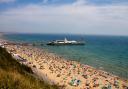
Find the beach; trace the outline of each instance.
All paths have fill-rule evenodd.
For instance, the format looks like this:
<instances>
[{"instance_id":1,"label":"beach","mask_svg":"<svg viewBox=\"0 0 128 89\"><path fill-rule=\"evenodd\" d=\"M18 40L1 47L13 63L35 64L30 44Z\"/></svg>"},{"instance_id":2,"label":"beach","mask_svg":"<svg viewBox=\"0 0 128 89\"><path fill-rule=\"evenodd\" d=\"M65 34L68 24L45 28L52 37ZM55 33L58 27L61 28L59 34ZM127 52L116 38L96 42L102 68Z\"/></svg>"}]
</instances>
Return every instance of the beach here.
<instances>
[{"instance_id":1,"label":"beach","mask_svg":"<svg viewBox=\"0 0 128 89\"><path fill-rule=\"evenodd\" d=\"M128 87L128 80L123 79L117 76L111 74L102 70L97 69L88 65L82 64L76 61L67 60L62 57L59 56L52 53L47 52L46 50L37 48L32 46L27 46L10 44L9 45L7 40L1 40L1 43L5 44L4 46L7 50L10 53L15 57L18 59L16 60L20 59L16 57L18 57L22 58L19 62L24 64L32 68L33 71L41 78L45 80L51 84L56 84L64 88L65 89L103 89L101 88L106 87L109 89L127 89ZM25 61L21 60L24 59Z\"/></svg>"}]
</instances>

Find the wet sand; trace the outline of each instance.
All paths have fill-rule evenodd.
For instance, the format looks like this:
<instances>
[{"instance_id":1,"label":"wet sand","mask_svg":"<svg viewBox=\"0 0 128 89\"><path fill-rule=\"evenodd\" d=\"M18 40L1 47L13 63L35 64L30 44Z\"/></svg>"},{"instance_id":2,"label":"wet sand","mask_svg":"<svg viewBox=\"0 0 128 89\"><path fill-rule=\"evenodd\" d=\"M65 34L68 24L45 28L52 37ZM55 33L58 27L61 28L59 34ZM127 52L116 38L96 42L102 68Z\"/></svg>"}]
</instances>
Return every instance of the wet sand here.
<instances>
[{"instance_id":1,"label":"wet sand","mask_svg":"<svg viewBox=\"0 0 128 89\"><path fill-rule=\"evenodd\" d=\"M78 62L74 61L70 61L63 58L52 53L50 53L42 49L37 48L30 46L12 45L5 45L5 47L12 55L16 54L20 56L22 58L28 61L24 62L21 62L32 68L35 73L37 73L37 75L46 80L52 84L57 84L60 86L65 86L64 89L102 89L102 87L106 87L109 89L128 89L128 80L123 79L119 77L106 72L101 70L95 69L95 68L88 65L81 64Z\"/></svg>"}]
</instances>

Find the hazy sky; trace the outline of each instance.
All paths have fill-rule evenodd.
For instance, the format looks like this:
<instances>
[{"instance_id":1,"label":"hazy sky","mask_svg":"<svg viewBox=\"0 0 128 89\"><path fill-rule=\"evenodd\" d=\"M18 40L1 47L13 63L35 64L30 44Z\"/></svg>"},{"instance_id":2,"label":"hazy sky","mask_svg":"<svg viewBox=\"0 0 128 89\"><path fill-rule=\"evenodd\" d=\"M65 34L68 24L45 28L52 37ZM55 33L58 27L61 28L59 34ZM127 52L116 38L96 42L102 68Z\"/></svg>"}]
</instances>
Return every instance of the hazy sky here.
<instances>
[{"instance_id":1,"label":"hazy sky","mask_svg":"<svg viewBox=\"0 0 128 89\"><path fill-rule=\"evenodd\" d=\"M62 33L87 34L95 34L116 35L128 35L128 0L0 0L0 32L14 32L35 33Z\"/></svg>"}]
</instances>

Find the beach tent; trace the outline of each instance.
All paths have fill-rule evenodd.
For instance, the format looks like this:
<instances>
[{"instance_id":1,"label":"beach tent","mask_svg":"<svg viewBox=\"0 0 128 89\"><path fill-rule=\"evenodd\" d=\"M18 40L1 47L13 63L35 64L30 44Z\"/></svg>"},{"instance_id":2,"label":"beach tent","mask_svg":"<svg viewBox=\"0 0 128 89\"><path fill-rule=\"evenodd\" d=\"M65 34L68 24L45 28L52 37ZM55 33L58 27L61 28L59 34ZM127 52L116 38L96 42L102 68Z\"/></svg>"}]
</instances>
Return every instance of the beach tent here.
<instances>
[{"instance_id":1,"label":"beach tent","mask_svg":"<svg viewBox=\"0 0 128 89\"><path fill-rule=\"evenodd\" d=\"M17 60L24 62L26 62L26 60L21 57L17 54L13 54L13 57Z\"/></svg>"},{"instance_id":2,"label":"beach tent","mask_svg":"<svg viewBox=\"0 0 128 89\"><path fill-rule=\"evenodd\" d=\"M0 47L4 48L4 46L1 42L0 45Z\"/></svg>"},{"instance_id":3,"label":"beach tent","mask_svg":"<svg viewBox=\"0 0 128 89\"><path fill-rule=\"evenodd\" d=\"M1 42L0 45L1 46L2 46Z\"/></svg>"},{"instance_id":4,"label":"beach tent","mask_svg":"<svg viewBox=\"0 0 128 89\"><path fill-rule=\"evenodd\" d=\"M78 86L79 85L81 81L76 79L72 79L70 82L70 85L74 86Z\"/></svg>"}]
</instances>

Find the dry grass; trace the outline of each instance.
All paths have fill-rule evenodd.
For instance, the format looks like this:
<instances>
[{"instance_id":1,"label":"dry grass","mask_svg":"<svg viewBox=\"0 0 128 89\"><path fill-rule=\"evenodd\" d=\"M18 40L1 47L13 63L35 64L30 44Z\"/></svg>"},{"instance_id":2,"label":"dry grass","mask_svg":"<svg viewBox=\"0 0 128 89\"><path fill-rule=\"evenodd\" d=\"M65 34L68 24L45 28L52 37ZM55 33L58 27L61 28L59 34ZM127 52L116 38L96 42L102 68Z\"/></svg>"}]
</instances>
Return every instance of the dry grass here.
<instances>
[{"instance_id":1,"label":"dry grass","mask_svg":"<svg viewBox=\"0 0 128 89\"><path fill-rule=\"evenodd\" d=\"M32 72L30 68L24 65L19 64L16 60L12 58L12 56L8 53L7 53L5 49L1 48L0 49L0 89L57 89L59 88L55 85L50 85L47 83L32 76L33 75Z\"/></svg>"}]
</instances>

